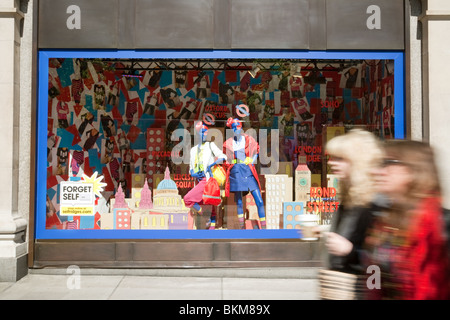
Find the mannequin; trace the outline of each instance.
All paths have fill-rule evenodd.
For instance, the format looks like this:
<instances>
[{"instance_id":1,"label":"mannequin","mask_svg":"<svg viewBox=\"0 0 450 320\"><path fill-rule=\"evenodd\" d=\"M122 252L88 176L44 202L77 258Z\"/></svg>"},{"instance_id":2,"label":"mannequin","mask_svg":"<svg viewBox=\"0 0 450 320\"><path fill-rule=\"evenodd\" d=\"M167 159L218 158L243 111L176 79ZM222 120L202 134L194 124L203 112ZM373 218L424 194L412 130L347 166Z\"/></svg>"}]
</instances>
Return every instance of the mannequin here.
<instances>
[{"instance_id":1,"label":"mannequin","mask_svg":"<svg viewBox=\"0 0 450 320\"><path fill-rule=\"evenodd\" d=\"M199 143L191 148L190 157L190 175L197 180L195 187L188 192L184 197L184 200L186 207L193 208L198 214L202 215L203 211L202 207L203 203L202 197L208 179L212 178L212 171L211 169L214 165L222 163L226 157L218 147L213 143L206 141L208 127L202 124L202 122L198 122L195 127L195 132L198 136ZM216 215L215 208L213 205L211 216L211 223L209 229L215 229L215 223Z\"/></svg>"},{"instance_id":2,"label":"mannequin","mask_svg":"<svg viewBox=\"0 0 450 320\"><path fill-rule=\"evenodd\" d=\"M251 192L257 206L258 214L262 229L266 229L265 212L258 175L254 166L259 152L259 146L253 137L247 135L242 132L242 125L241 120L229 118L226 125L233 130L234 136L226 140L223 147L227 157L227 179L225 187L226 196L229 196L230 191L235 194L235 199L238 209L238 218L241 229L244 229L245 225L242 197Z\"/></svg>"}]
</instances>

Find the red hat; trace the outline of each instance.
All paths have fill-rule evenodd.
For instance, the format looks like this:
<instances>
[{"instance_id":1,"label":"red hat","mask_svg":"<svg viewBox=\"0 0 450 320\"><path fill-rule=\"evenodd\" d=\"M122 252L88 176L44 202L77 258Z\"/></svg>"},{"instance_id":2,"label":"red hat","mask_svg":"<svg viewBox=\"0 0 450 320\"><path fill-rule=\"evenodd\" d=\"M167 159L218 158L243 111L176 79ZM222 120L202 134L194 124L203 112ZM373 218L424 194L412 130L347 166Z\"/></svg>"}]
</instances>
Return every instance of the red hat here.
<instances>
[{"instance_id":1,"label":"red hat","mask_svg":"<svg viewBox=\"0 0 450 320\"><path fill-rule=\"evenodd\" d=\"M227 127L232 128L232 126L235 122L237 125L238 129L241 128L242 128L242 122L238 119L236 118L234 119L231 117L227 119L226 125Z\"/></svg>"}]
</instances>

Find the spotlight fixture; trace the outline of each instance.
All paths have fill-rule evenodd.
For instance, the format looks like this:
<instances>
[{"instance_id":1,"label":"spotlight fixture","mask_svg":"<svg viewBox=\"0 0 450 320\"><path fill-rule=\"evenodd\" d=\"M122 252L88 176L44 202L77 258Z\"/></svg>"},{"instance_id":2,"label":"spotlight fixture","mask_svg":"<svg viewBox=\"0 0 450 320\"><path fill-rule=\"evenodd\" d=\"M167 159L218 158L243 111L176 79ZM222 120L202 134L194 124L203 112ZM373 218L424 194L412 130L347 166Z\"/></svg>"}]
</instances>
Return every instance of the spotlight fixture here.
<instances>
[{"instance_id":1,"label":"spotlight fixture","mask_svg":"<svg viewBox=\"0 0 450 320\"><path fill-rule=\"evenodd\" d=\"M255 78L258 73L261 69L257 66L255 66L252 68L253 69L247 72L253 77L251 78Z\"/></svg>"},{"instance_id":2,"label":"spotlight fixture","mask_svg":"<svg viewBox=\"0 0 450 320\"><path fill-rule=\"evenodd\" d=\"M293 77L299 78L303 78L302 74L301 73L301 67L302 66L298 65L296 66L296 70L294 74L293 73Z\"/></svg>"}]
</instances>

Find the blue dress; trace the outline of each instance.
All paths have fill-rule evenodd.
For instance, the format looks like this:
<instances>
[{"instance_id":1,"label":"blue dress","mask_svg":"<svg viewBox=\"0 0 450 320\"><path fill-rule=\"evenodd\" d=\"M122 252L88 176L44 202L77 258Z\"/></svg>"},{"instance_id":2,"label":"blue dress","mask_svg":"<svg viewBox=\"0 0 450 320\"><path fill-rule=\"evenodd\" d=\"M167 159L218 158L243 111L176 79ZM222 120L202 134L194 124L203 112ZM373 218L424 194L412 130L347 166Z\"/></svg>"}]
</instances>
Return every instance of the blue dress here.
<instances>
[{"instance_id":1,"label":"blue dress","mask_svg":"<svg viewBox=\"0 0 450 320\"><path fill-rule=\"evenodd\" d=\"M259 189L258 184L249 166L243 163L245 160L245 151L246 150L243 149L235 151L235 157L237 160L237 162L242 161L242 163L238 163L234 164L230 172L230 177L229 175L230 183L230 192L237 192L241 191L246 193L255 190Z\"/></svg>"}]
</instances>

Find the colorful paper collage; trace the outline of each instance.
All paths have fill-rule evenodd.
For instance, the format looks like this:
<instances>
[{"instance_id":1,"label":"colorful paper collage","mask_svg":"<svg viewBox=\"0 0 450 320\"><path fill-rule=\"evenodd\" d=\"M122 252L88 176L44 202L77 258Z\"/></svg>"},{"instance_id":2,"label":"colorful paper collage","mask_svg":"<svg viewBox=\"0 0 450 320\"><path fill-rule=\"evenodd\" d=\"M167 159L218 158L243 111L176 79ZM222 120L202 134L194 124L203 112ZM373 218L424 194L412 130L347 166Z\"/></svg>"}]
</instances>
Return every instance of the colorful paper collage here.
<instances>
[{"instance_id":1,"label":"colorful paper collage","mask_svg":"<svg viewBox=\"0 0 450 320\"><path fill-rule=\"evenodd\" d=\"M107 202L121 184L127 198L131 196L132 174L143 174L151 182L154 174L163 174L166 166L176 173L175 165L171 161L170 152L176 143L170 139L174 129L183 128L192 132L194 120L202 120L206 113L213 115L215 122L213 126L223 130L225 121L229 116L238 117L234 108L239 103L248 104L251 114L243 119L245 128L258 128L279 129L279 147L280 161L292 164L292 168L297 168L299 155L308 155L307 162L312 174L321 174L323 152L311 151L307 147L323 146L323 128L337 126L347 129L361 125L383 137L393 137L394 97L393 61L387 60L356 61L355 65L344 70L325 66L320 72L310 68L302 70L303 78L293 78L289 72L276 70L262 71L253 79L246 70L140 70L130 73L131 62L121 60L54 58L49 60L47 174L47 210L55 213L54 219L47 219L47 228L59 228L66 217L58 217L58 182L68 180L70 172L73 176L92 175L96 172L104 177L105 187L103 195ZM76 227L94 228L95 223L81 221ZM148 134L150 130L155 130L153 135Z\"/></svg>"}]
</instances>

